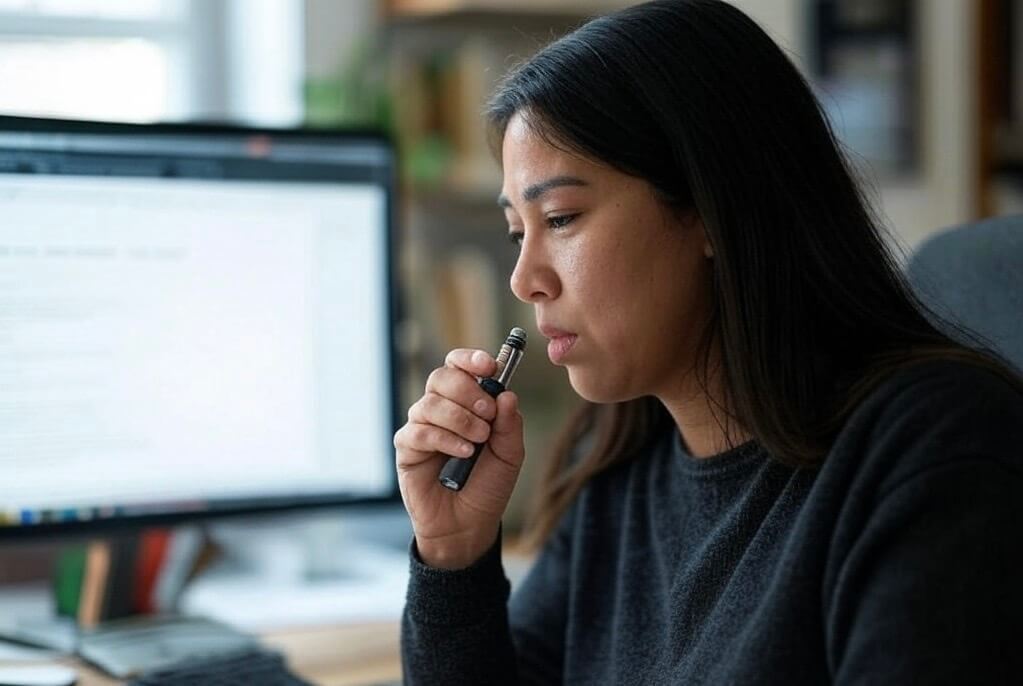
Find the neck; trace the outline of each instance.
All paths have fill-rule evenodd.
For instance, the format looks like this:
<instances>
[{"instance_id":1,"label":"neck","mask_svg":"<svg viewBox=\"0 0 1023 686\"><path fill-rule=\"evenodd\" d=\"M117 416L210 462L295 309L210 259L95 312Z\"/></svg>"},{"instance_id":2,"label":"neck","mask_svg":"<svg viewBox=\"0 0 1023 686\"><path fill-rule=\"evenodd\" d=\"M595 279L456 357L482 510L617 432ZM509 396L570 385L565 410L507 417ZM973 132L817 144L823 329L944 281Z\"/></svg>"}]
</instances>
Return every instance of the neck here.
<instances>
[{"instance_id":1,"label":"neck","mask_svg":"<svg viewBox=\"0 0 1023 686\"><path fill-rule=\"evenodd\" d=\"M672 416L688 453L697 459L713 456L750 439L751 435L729 418L724 401L725 395L720 365L711 364L712 372L707 375L706 390L701 387L694 372L687 373L682 382L666 392L656 395Z\"/></svg>"}]
</instances>

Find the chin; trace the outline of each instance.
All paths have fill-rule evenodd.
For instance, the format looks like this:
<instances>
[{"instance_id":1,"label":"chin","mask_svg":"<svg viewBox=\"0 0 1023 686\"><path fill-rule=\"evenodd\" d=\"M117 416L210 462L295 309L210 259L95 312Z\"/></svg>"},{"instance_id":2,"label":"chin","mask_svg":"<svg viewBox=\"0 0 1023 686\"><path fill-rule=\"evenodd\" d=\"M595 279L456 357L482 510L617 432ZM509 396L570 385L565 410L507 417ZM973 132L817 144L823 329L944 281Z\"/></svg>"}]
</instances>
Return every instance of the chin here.
<instances>
[{"instance_id":1,"label":"chin","mask_svg":"<svg viewBox=\"0 0 1023 686\"><path fill-rule=\"evenodd\" d=\"M575 392L586 401L599 404L605 404L621 402L637 397L637 395L628 393L625 389L611 379L599 376L570 366L568 370L569 382Z\"/></svg>"}]
</instances>

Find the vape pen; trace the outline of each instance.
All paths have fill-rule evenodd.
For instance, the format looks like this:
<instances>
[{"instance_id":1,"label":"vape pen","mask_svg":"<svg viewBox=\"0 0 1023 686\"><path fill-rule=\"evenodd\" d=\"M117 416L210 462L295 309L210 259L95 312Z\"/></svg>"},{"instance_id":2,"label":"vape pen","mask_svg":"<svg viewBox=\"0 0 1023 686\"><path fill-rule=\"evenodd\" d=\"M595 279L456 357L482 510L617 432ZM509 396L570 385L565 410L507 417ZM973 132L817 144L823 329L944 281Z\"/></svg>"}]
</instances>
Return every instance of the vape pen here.
<instances>
[{"instance_id":1,"label":"vape pen","mask_svg":"<svg viewBox=\"0 0 1023 686\"><path fill-rule=\"evenodd\" d=\"M506 389L524 353L526 341L526 333L522 328L513 327L497 355L497 376L480 379L479 384L488 394L495 398ZM447 488L457 491L463 488L476 462L486 443L476 443L472 456L468 458L449 458L440 472L439 480Z\"/></svg>"}]
</instances>

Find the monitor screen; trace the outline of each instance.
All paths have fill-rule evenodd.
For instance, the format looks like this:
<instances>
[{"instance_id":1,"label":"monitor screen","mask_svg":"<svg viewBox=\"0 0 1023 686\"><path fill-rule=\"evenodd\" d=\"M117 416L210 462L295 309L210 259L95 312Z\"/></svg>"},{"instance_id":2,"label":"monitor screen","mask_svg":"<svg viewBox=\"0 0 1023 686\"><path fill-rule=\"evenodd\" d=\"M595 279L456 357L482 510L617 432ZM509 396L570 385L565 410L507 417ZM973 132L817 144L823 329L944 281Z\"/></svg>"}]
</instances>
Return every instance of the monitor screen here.
<instances>
[{"instance_id":1,"label":"monitor screen","mask_svg":"<svg viewBox=\"0 0 1023 686\"><path fill-rule=\"evenodd\" d=\"M0 117L0 467L0 532L76 527L114 521L138 521L395 498L392 438L396 413L391 207L393 151L387 139L369 134L255 130L227 127L95 124Z\"/></svg>"}]
</instances>

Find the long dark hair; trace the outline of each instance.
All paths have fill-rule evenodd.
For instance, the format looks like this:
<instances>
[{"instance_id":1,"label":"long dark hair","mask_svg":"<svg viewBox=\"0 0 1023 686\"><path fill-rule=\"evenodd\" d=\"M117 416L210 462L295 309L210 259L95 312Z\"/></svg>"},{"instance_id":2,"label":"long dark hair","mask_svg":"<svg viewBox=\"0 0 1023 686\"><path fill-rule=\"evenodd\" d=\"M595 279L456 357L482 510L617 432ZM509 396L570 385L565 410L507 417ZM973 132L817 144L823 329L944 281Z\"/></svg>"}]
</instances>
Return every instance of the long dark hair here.
<instances>
[{"instance_id":1,"label":"long dark hair","mask_svg":"<svg viewBox=\"0 0 1023 686\"><path fill-rule=\"evenodd\" d=\"M556 147L576 152L649 182L669 207L697 210L713 248L714 308L700 348L704 363L717 343L724 396L718 420L728 437L732 426L742 426L775 459L794 466L818 466L851 410L881 381L901 366L939 357L969 360L1011 378L1013 373L994 356L957 343L929 321L930 315L910 290L810 88L787 57L757 24L730 4L719 0L657 0L597 18L549 45L507 74L487 106L491 143L497 156L511 116L521 112L534 132ZM533 543L542 541L586 481L609 466L633 456L671 419L660 403L650 397L609 405L583 404L558 442L533 513ZM573 460L581 436L597 437L587 453ZM699 377L707 389L706 363Z\"/></svg>"}]
</instances>

